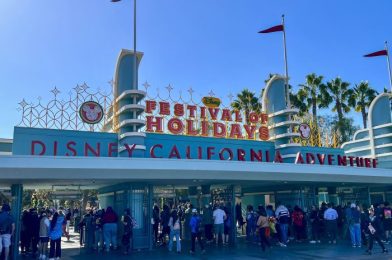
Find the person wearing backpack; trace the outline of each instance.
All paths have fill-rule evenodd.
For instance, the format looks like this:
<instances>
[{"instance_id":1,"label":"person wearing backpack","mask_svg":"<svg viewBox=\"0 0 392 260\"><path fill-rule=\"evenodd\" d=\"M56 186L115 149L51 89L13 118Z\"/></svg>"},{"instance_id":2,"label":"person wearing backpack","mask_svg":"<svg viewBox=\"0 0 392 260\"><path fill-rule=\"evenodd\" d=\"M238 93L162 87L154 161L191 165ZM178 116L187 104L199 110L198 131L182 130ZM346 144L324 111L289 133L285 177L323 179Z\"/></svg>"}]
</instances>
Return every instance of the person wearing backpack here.
<instances>
[{"instance_id":1,"label":"person wearing backpack","mask_svg":"<svg viewBox=\"0 0 392 260\"><path fill-rule=\"evenodd\" d=\"M171 215L169 221L170 232L169 241L169 246L168 248L171 253L172 250L174 237L176 237L176 239L177 253L181 253L180 231L180 219L179 217L176 209L174 209L171 213Z\"/></svg>"},{"instance_id":2,"label":"person wearing backpack","mask_svg":"<svg viewBox=\"0 0 392 260\"><path fill-rule=\"evenodd\" d=\"M362 246L361 235L361 226L360 222L361 214L355 203L351 203L350 209L346 211L346 217L349 228L352 245L352 247L360 247Z\"/></svg>"},{"instance_id":3,"label":"person wearing backpack","mask_svg":"<svg viewBox=\"0 0 392 260\"><path fill-rule=\"evenodd\" d=\"M124 255L128 255L133 249L133 229L136 225L136 221L135 220L131 215L130 209L128 208L124 210L124 214L122 218L122 222L124 226L124 232L122 238L122 243L124 247Z\"/></svg>"},{"instance_id":4,"label":"person wearing backpack","mask_svg":"<svg viewBox=\"0 0 392 260\"><path fill-rule=\"evenodd\" d=\"M253 207L252 205L248 205L247 207L246 222L246 230L247 240L251 242L257 241L256 240L256 233L257 221L256 214L253 209Z\"/></svg>"},{"instance_id":5,"label":"person wearing backpack","mask_svg":"<svg viewBox=\"0 0 392 260\"><path fill-rule=\"evenodd\" d=\"M392 231L392 210L390 206L389 202L385 202L384 205L382 217L382 223L384 228L386 241L389 243Z\"/></svg>"},{"instance_id":6,"label":"person wearing backpack","mask_svg":"<svg viewBox=\"0 0 392 260\"><path fill-rule=\"evenodd\" d=\"M370 208L369 211L369 215L367 220L366 221L366 228L365 232L369 235L369 239L368 248L365 252L370 255L372 254L373 245L375 239L376 240L382 249L383 254L384 253L388 253L388 251L385 247L385 246L381 240L381 221L379 217L375 213L375 212L374 208Z\"/></svg>"},{"instance_id":7,"label":"person wearing backpack","mask_svg":"<svg viewBox=\"0 0 392 260\"><path fill-rule=\"evenodd\" d=\"M161 221L162 231L160 237L160 238L162 242L162 246L166 246L166 235L170 236L170 229L169 225L170 213L170 209L168 205L164 205L161 214Z\"/></svg>"},{"instance_id":8,"label":"person wearing backpack","mask_svg":"<svg viewBox=\"0 0 392 260\"><path fill-rule=\"evenodd\" d=\"M0 257L1 255L4 247L4 252L5 260L7 260L9 256L9 248L11 244L11 238L14 234L15 230L15 221L13 217L10 213L11 209L9 205L7 204L3 204L0 214Z\"/></svg>"},{"instance_id":9,"label":"person wearing backpack","mask_svg":"<svg viewBox=\"0 0 392 260\"><path fill-rule=\"evenodd\" d=\"M265 251L266 247L266 245L269 249L271 246L268 240L267 234L270 234L269 222L266 211L264 208L265 207L260 207L259 210L259 216L256 224L259 230L260 241L263 252Z\"/></svg>"},{"instance_id":10,"label":"person wearing backpack","mask_svg":"<svg viewBox=\"0 0 392 260\"><path fill-rule=\"evenodd\" d=\"M305 233L304 224L304 214L302 210L296 205L292 214L293 223L296 237L297 242L300 242L304 237L304 231Z\"/></svg>"},{"instance_id":11,"label":"person wearing backpack","mask_svg":"<svg viewBox=\"0 0 392 260\"><path fill-rule=\"evenodd\" d=\"M205 251L203 243L201 236L200 225L201 227L201 219L199 215L197 213L197 209L193 208L192 211L192 216L190 220L191 236L192 245L190 253L193 254L195 253L195 243L196 237L198 241L203 255L205 252Z\"/></svg>"}]
</instances>

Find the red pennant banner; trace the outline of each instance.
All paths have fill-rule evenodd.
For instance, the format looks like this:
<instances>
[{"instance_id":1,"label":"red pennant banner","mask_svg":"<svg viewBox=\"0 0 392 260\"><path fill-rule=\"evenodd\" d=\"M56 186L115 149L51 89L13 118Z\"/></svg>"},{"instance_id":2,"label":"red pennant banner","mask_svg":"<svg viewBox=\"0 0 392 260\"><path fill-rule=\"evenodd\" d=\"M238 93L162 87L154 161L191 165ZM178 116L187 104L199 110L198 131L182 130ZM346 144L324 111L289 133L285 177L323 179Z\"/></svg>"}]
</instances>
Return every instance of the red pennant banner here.
<instances>
[{"instance_id":1,"label":"red pennant banner","mask_svg":"<svg viewBox=\"0 0 392 260\"><path fill-rule=\"evenodd\" d=\"M365 55L363 56L365 57L373 57L380 56L384 56L388 55L387 50L383 50L375 52Z\"/></svg>"},{"instance_id":2,"label":"red pennant banner","mask_svg":"<svg viewBox=\"0 0 392 260\"><path fill-rule=\"evenodd\" d=\"M284 30L284 26L282 25L276 25L278 26L274 26L270 28L257 32L259 33L268 33L282 31Z\"/></svg>"}]
</instances>

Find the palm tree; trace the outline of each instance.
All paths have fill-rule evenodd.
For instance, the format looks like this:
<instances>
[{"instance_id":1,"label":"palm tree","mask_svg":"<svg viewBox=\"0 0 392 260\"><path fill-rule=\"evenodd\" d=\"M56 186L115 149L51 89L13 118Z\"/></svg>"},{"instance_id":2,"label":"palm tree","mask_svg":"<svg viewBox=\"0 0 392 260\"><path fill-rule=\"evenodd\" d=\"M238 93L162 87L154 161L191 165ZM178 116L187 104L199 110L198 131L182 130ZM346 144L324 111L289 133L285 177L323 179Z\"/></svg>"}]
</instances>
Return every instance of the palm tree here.
<instances>
[{"instance_id":1,"label":"palm tree","mask_svg":"<svg viewBox=\"0 0 392 260\"><path fill-rule=\"evenodd\" d=\"M231 104L231 106L234 110L243 111L245 112L245 118L248 125L249 123L249 115L251 111L260 113L262 108L259 98L254 95L256 94L252 92L247 89L243 89L238 95L237 93L237 99L234 100Z\"/></svg>"},{"instance_id":2,"label":"palm tree","mask_svg":"<svg viewBox=\"0 0 392 260\"><path fill-rule=\"evenodd\" d=\"M367 128L367 114L368 114L366 110L370 105L370 104L376 96L378 93L377 91L370 87L368 82L366 81L362 81L358 84L356 84L353 90L353 93L349 99L349 105L353 108L354 108L356 112L361 112L363 121L363 124L364 128Z\"/></svg>"},{"instance_id":3,"label":"palm tree","mask_svg":"<svg viewBox=\"0 0 392 260\"><path fill-rule=\"evenodd\" d=\"M333 103L332 111L337 112L338 118L337 126L340 133L339 133L342 137L342 142L346 141L347 136L345 136L344 121L344 114L350 112L350 107L348 104L348 100L353 93L353 90L349 88L350 83L344 81L339 77L334 78L336 79L331 80L325 84L320 85L321 99L320 107L328 108L331 103Z\"/></svg>"},{"instance_id":4,"label":"palm tree","mask_svg":"<svg viewBox=\"0 0 392 260\"><path fill-rule=\"evenodd\" d=\"M306 76L306 84L300 84L300 88L297 93L297 99L295 103L300 110L301 114L305 112L309 113L310 108L312 112L313 121L314 125L317 125L317 109L321 103L321 91L320 91L322 84L323 76L318 76L314 73L313 73Z\"/></svg>"}]
</instances>

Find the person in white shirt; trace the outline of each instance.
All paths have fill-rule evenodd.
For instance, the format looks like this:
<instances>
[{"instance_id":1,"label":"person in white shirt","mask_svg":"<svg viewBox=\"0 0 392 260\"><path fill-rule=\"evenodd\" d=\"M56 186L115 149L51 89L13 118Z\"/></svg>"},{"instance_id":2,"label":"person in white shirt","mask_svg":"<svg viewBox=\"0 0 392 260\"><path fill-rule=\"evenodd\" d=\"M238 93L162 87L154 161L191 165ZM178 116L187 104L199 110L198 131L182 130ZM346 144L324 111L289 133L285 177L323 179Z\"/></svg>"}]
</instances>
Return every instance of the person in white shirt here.
<instances>
[{"instance_id":1,"label":"person in white shirt","mask_svg":"<svg viewBox=\"0 0 392 260\"><path fill-rule=\"evenodd\" d=\"M220 207L216 206L215 205L215 209L213 213L214 225L215 236L216 240L216 244L218 244L219 238L219 234L221 234L222 242L224 241L224 221L226 218L226 213Z\"/></svg>"},{"instance_id":2,"label":"person in white shirt","mask_svg":"<svg viewBox=\"0 0 392 260\"><path fill-rule=\"evenodd\" d=\"M338 214L336 210L332 208L332 207L331 203L328 204L328 208L324 213L324 219L326 223L326 228L329 240L329 244L330 243L334 242L332 243L336 244L337 230L337 224Z\"/></svg>"}]
</instances>

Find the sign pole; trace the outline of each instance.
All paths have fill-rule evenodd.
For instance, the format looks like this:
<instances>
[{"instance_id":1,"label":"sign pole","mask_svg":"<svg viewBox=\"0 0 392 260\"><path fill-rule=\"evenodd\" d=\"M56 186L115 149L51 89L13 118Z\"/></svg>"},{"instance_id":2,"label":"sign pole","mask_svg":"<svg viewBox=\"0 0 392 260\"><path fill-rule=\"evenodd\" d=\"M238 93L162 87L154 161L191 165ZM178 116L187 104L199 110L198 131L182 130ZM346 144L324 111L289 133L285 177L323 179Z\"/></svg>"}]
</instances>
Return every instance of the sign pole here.
<instances>
[{"instance_id":1,"label":"sign pole","mask_svg":"<svg viewBox=\"0 0 392 260\"><path fill-rule=\"evenodd\" d=\"M136 0L134 0L134 41L133 45L134 49L134 64L135 62L134 69L134 85L135 89L138 89L137 83L138 85L137 65L137 61L136 44L137 44L136 37L137 34L136 33Z\"/></svg>"},{"instance_id":2,"label":"sign pole","mask_svg":"<svg viewBox=\"0 0 392 260\"><path fill-rule=\"evenodd\" d=\"M388 46L387 41L385 41L385 49L387 53L387 60L388 70L389 76L390 86L390 90L392 94L392 76L391 69L390 60Z\"/></svg>"},{"instance_id":3,"label":"sign pole","mask_svg":"<svg viewBox=\"0 0 392 260\"><path fill-rule=\"evenodd\" d=\"M291 107L290 100L289 88L288 79L288 71L287 54L286 37L285 28L284 17L284 13L282 16L283 33L284 51L285 72L285 77L286 77L285 81L286 87L286 99L287 107L289 108Z\"/></svg>"}]
</instances>

